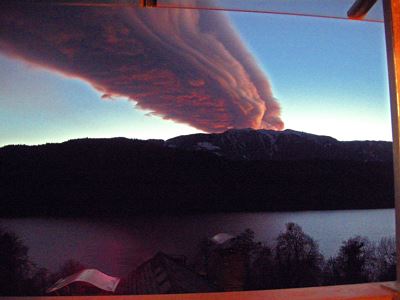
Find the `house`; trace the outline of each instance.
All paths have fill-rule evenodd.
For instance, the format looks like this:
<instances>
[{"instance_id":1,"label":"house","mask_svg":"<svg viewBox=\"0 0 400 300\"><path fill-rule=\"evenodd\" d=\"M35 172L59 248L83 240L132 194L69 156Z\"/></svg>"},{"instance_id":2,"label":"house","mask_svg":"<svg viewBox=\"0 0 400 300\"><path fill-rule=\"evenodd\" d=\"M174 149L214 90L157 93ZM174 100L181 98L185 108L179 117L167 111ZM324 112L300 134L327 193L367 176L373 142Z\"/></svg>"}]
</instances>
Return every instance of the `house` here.
<instances>
[{"instance_id":1,"label":"house","mask_svg":"<svg viewBox=\"0 0 400 300\"><path fill-rule=\"evenodd\" d=\"M127 279L122 281L116 293L131 294L169 294L207 292L211 292L215 290L213 286L207 282L207 280L188 267L183 256L174 256L168 255L162 252L158 252L155 256L145 262L129 275Z\"/></svg>"}]
</instances>

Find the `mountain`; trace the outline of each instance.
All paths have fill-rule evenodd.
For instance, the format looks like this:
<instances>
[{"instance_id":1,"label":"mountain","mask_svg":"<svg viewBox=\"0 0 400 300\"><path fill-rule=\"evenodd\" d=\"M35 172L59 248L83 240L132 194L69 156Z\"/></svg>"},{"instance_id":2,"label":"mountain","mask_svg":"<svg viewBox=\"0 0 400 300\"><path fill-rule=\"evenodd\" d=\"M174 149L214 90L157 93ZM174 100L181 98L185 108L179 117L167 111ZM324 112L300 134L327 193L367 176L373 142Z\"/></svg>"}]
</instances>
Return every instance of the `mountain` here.
<instances>
[{"instance_id":1,"label":"mountain","mask_svg":"<svg viewBox=\"0 0 400 300\"><path fill-rule=\"evenodd\" d=\"M166 144L170 147L196 151L208 151L227 158L235 160L337 160L362 161L392 161L392 143L381 141L356 141L342 142L327 136L320 136L288 129L283 131L243 129L232 129L220 134L195 134L175 137L166 141Z\"/></svg>"},{"instance_id":2,"label":"mountain","mask_svg":"<svg viewBox=\"0 0 400 300\"><path fill-rule=\"evenodd\" d=\"M167 141L157 140L133 140L124 138L72 140L64 143L35 146L14 145L0 148L0 217L63 216L129 216L146 213L174 213L268 211L381 208L393 207L393 169L391 157L391 144L387 142L340 142L328 137L322 137L287 130L283 132L252 130L230 130L221 134L181 136Z\"/></svg>"}]
</instances>

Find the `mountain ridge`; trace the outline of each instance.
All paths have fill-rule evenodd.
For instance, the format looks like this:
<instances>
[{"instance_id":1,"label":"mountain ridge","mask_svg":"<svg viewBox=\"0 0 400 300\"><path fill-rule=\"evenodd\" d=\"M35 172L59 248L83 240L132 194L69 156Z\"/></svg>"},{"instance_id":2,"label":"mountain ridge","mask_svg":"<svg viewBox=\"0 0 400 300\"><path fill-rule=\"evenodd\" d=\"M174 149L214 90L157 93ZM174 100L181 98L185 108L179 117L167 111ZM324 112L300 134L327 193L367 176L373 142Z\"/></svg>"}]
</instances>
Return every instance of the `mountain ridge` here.
<instances>
[{"instance_id":1,"label":"mountain ridge","mask_svg":"<svg viewBox=\"0 0 400 300\"><path fill-rule=\"evenodd\" d=\"M312 143L315 150L309 152L316 155L312 160L302 148L309 146L309 142L302 143L290 133L279 145L278 150L284 143L294 143L293 149L299 146L304 159L293 159L292 152L284 152L280 158L287 154L290 159L266 159L265 155L270 149L267 142L261 152L257 152L257 145L264 142L262 133L250 131L251 139L242 141L230 152L223 148L237 140L237 132L231 131L227 135L214 135L214 139L221 138L225 144L219 144L225 153L215 154L218 145L202 140L200 150L190 149L189 145L198 145L199 141L192 136L183 138L189 146L172 145L170 140L135 140L123 138L101 139L81 139L37 146L7 146L0 148L0 199L2 207L0 217L22 217L45 216L49 217L108 216L132 215L148 213L170 213L174 214L234 212L351 209L384 208L393 207L393 164L387 153L392 145L388 142L360 142L350 144L353 154L332 159L328 156L320 156L320 148L328 142L335 143L329 137ZM250 151L247 158L241 157L243 151Z\"/></svg>"},{"instance_id":2,"label":"mountain ridge","mask_svg":"<svg viewBox=\"0 0 400 300\"><path fill-rule=\"evenodd\" d=\"M392 143L383 141L339 141L331 137L312 134L297 131L289 129L282 131L243 129L232 129L219 134L195 134L175 137L166 141L168 147L175 147L190 150L207 150L219 155L236 160L307 160L311 159L334 160L381 161L391 161L392 157Z\"/></svg>"},{"instance_id":3,"label":"mountain ridge","mask_svg":"<svg viewBox=\"0 0 400 300\"><path fill-rule=\"evenodd\" d=\"M166 140L158 139L149 139L145 140L122 137L104 138L85 138L73 139L58 143L49 143L38 145L7 145L0 148L0 150L9 148L18 147L26 149L43 146L66 145L73 143L116 141L136 141L155 145L192 151L205 151L220 156L235 160L345 160L368 161L392 161L392 142L386 141L365 140L341 141L329 136L312 134L290 129L279 131L261 129L257 130L249 128L244 129L230 129L222 133L200 133L177 136Z\"/></svg>"}]
</instances>

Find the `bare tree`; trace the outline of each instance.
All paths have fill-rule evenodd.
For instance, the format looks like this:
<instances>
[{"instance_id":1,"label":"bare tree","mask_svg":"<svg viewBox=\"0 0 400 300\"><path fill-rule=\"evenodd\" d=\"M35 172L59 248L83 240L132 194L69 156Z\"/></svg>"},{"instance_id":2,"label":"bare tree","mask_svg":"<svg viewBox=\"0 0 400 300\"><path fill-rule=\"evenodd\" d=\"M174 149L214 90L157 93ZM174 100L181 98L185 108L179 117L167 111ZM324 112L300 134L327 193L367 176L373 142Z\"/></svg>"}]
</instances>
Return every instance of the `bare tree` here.
<instances>
[{"instance_id":1,"label":"bare tree","mask_svg":"<svg viewBox=\"0 0 400 300\"><path fill-rule=\"evenodd\" d=\"M394 237L383 237L380 241L376 247L376 251L377 265L378 274L376 278L377 281L391 281L396 280L396 245Z\"/></svg>"},{"instance_id":2,"label":"bare tree","mask_svg":"<svg viewBox=\"0 0 400 300\"><path fill-rule=\"evenodd\" d=\"M294 223L288 223L286 226L286 231L280 234L277 238L277 243L275 249L276 287L299 287L319 285L320 282L321 268L323 261L323 257L319 250L318 244L308 235L304 233L301 227Z\"/></svg>"}]
</instances>

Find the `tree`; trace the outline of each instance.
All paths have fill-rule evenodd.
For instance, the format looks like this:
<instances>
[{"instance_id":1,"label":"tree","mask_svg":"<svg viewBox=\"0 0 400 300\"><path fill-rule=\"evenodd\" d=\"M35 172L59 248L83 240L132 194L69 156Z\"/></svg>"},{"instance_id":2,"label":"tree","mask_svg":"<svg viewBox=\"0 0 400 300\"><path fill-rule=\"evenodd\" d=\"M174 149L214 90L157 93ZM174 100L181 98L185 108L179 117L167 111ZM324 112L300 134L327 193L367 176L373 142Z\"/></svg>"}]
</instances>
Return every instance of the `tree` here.
<instances>
[{"instance_id":1,"label":"tree","mask_svg":"<svg viewBox=\"0 0 400 300\"><path fill-rule=\"evenodd\" d=\"M70 260L65 261L60 267L58 271L50 276L51 284L52 285L59 280L63 278L67 277L85 269L86 267L78 261L72 259L68 259ZM82 287L72 284L67 287L68 288L61 289L57 292L63 295L76 295L85 294L85 290L81 288Z\"/></svg>"},{"instance_id":2,"label":"tree","mask_svg":"<svg viewBox=\"0 0 400 300\"><path fill-rule=\"evenodd\" d=\"M386 237L382 238L376 248L376 252L377 268L378 272L377 274L376 281L392 281L396 280L396 245L394 237Z\"/></svg>"},{"instance_id":3,"label":"tree","mask_svg":"<svg viewBox=\"0 0 400 300\"><path fill-rule=\"evenodd\" d=\"M0 228L0 296L17 296L31 294L30 281L30 277L33 266L28 257L28 249L14 233L5 231L4 229Z\"/></svg>"},{"instance_id":4,"label":"tree","mask_svg":"<svg viewBox=\"0 0 400 300\"><path fill-rule=\"evenodd\" d=\"M275 249L275 259L276 281L275 286L278 288L287 288L319 285L320 281L321 269L323 257L319 250L317 243L309 236L305 234L300 226L294 223L287 223L285 232L280 234L277 238L277 243Z\"/></svg>"},{"instance_id":5,"label":"tree","mask_svg":"<svg viewBox=\"0 0 400 300\"><path fill-rule=\"evenodd\" d=\"M73 259L68 259L70 260L66 260L60 267L58 271L54 275L57 280L74 274L85 269L87 267L79 262Z\"/></svg>"},{"instance_id":6,"label":"tree","mask_svg":"<svg viewBox=\"0 0 400 300\"><path fill-rule=\"evenodd\" d=\"M248 228L246 230L238 235L233 239L232 240L232 248L236 249L241 252L249 256L250 261L251 260L253 259L255 254L261 249L261 243L255 241L255 235L254 231Z\"/></svg>"},{"instance_id":7,"label":"tree","mask_svg":"<svg viewBox=\"0 0 400 300\"><path fill-rule=\"evenodd\" d=\"M263 245L259 251L251 267L249 274L249 289L253 290L266 289L270 289L274 288L274 274L273 255L272 251L267 245Z\"/></svg>"},{"instance_id":8,"label":"tree","mask_svg":"<svg viewBox=\"0 0 400 300\"><path fill-rule=\"evenodd\" d=\"M50 286L54 282L51 282L51 279L49 271L45 268L39 268L35 267L35 269L30 279L31 295L46 295L46 291Z\"/></svg>"},{"instance_id":9,"label":"tree","mask_svg":"<svg viewBox=\"0 0 400 300\"><path fill-rule=\"evenodd\" d=\"M375 263L374 248L368 239L364 237L357 236L344 241L336 258L332 258L328 261L326 269L326 279L328 284L344 284L361 283L369 281L369 278L374 277L372 275Z\"/></svg>"}]
</instances>

